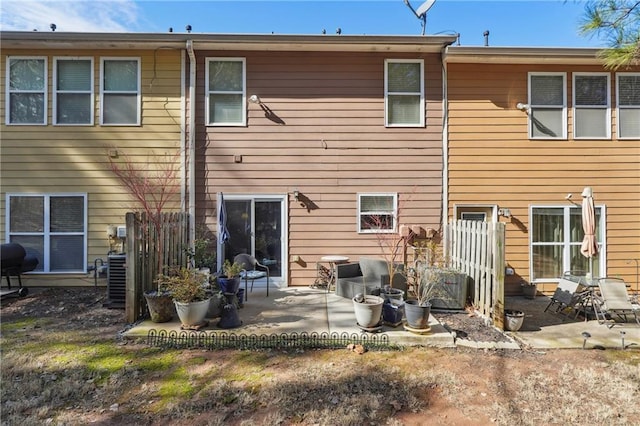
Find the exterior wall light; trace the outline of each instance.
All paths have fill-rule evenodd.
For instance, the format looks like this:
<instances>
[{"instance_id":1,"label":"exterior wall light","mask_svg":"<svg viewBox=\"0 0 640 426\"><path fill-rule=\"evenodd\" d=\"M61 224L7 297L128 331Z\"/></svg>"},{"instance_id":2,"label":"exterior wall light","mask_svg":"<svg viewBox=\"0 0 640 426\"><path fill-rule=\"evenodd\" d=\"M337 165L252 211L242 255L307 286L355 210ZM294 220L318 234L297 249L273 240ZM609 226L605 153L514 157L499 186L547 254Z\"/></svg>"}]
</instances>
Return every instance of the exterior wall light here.
<instances>
[{"instance_id":1,"label":"exterior wall light","mask_svg":"<svg viewBox=\"0 0 640 426\"><path fill-rule=\"evenodd\" d=\"M259 96L254 94L255 95L251 95L248 99L249 102L251 103L260 105L261 104L261 100L260 100Z\"/></svg>"},{"instance_id":2,"label":"exterior wall light","mask_svg":"<svg viewBox=\"0 0 640 426\"><path fill-rule=\"evenodd\" d=\"M506 218L510 218L511 216L511 214L510 209L506 208L502 208L498 210L498 215Z\"/></svg>"},{"instance_id":3,"label":"exterior wall light","mask_svg":"<svg viewBox=\"0 0 640 426\"><path fill-rule=\"evenodd\" d=\"M530 105L528 104L522 103L520 102L516 104L516 108L522 111L527 111L530 109Z\"/></svg>"}]
</instances>

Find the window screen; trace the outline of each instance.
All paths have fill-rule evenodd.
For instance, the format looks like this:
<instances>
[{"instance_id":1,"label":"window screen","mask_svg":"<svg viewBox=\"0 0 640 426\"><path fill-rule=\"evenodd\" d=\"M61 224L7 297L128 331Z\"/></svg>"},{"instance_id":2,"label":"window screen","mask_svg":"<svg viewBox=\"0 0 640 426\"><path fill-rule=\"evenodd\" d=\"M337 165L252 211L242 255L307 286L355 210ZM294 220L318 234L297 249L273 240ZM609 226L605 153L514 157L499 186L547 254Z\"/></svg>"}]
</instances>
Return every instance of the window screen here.
<instances>
[{"instance_id":1,"label":"window screen","mask_svg":"<svg viewBox=\"0 0 640 426\"><path fill-rule=\"evenodd\" d=\"M575 73L574 78L573 90L574 96L574 138L610 138L609 102L609 74L583 74Z\"/></svg>"},{"instance_id":2,"label":"window screen","mask_svg":"<svg viewBox=\"0 0 640 426\"><path fill-rule=\"evenodd\" d=\"M6 120L7 124L46 124L47 79L46 62L46 58L29 58L9 57L7 61L7 72L8 78L7 82L8 102L8 112Z\"/></svg>"},{"instance_id":3,"label":"window screen","mask_svg":"<svg viewBox=\"0 0 640 426\"><path fill-rule=\"evenodd\" d=\"M386 88L385 95L386 99L386 126L420 126L424 125L424 106L423 61L396 61L386 60L385 84Z\"/></svg>"},{"instance_id":4,"label":"window screen","mask_svg":"<svg viewBox=\"0 0 640 426\"><path fill-rule=\"evenodd\" d=\"M111 125L136 125L140 123L140 61L137 59L103 59L102 70L102 107L101 116L102 124Z\"/></svg>"},{"instance_id":5,"label":"window screen","mask_svg":"<svg viewBox=\"0 0 640 426\"><path fill-rule=\"evenodd\" d=\"M397 198L396 194L359 194L358 199L358 210L359 214L358 227L358 232L394 232L396 227L395 219L397 212Z\"/></svg>"},{"instance_id":6,"label":"window screen","mask_svg":"<svg viewBox=\"0 0 640 426\"><path fill-rule=\"evenodd\" d=\"M530 123L530 138L566 138L566 115L565 82L565 74L530 74L530 91L529 95L530 101L530 111L529 115Z\"/></svg>"},{"instance_id":7,"label":"window screen","mask_svg":"<svg viewBox=\"0 0 640 426\"><path fill-rule=\"evenodd\" d=\"M55 124L93 124L93 63L91 59L73 60L57 58L55 64L55 70L56 74L55 79Z\"/></svg>"},{"instance_id":8,"label":"window screen","mask_svg":"<svg viewBox=\"0 0 640 426\"><path fill-rule=\"evenodd\" d=\"M207 99L207 125L244 125L246 121L245 92L245 64L243 59L237 59L215 58L207 61L207 85L206 89Z\"/></svg>"},{"instance_id":9,"label":"window screen","mask_svg":"<svg viewBox=\"0 0 640 426\"><path fill-rule=\"evenodd\" d=\"M622 73L617 75L618 89L618 134L619 138L625 138L640 139L640 73Z\"/></svg>"}]
</instances>

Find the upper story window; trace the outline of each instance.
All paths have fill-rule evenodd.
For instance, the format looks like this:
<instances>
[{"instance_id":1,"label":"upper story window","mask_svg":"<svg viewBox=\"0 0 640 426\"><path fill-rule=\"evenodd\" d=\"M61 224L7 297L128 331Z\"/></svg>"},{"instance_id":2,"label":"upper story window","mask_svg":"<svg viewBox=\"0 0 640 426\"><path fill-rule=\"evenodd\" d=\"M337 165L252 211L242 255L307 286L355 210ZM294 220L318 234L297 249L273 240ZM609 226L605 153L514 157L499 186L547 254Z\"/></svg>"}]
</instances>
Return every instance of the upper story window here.
<instances>
[{"instance_id":1,"label":"upper story window","mask_svg":"<svg viewBox=\"0 0 640 426\"><path fill-rule=\"evenodd\" d=\"M21 244L29 254L35 255L39 261L36 271L45 272L85 272L87 261L86 245L87 231L87 199L86 194L7 194L6 208L6 220L8 232L8 241Z\"/></svg>"},{"instance_id":2,"label":"upper story window","mask_svg":"<svg viewBox=\"0 0 640 426\"><path fill-rule=\"evenodd\" d=\"M424 60L385 60L385 125L389 127L416 127L425 125L424 90Z\"/></svg>"},{"instance_id":3,"label":"upper story window","mask_svg":"<svg viewBox=\"0 0 640 426\"><path fill-rule=\"evenodd\" d=\"M596 224L596 237L600 251L594 258L590 267L590 260L581 254L580 250L584 234L582 226L582 212L580 206L531 206L531 215L530 249L531 255L531 279L535 281L552 281L562 276L565 271L572 271L579 270L587 272L592 268L593 277L601 276L600 271L604 271L604 257L605 223L604 206L595 206Z\"/></svg>"},{"instance_id":4,"label":"upper story window","mask_svg":"<svg viewBox=\"0 0 640 426\"><path fill-rule=\"evenodd\" d=\"M529 103L530 107L529 116L529 134L531 139L567 139L567 133L566 73L529 73Z\"/></svg>"},{"instance_id":5,"label":"upper story window","mask_svg":"<svg viewBox=\"0 0 640 426\"><path fill-rule=\"evenodd\" d=\"M141 98L140 93L141 82L140 65L140 58L102 58L100 83L101 97L101 125L140 125Z\"/></svg>"},{"instance_id":6,"label":"upper story window","mask_svg":"<svg viewBox=\"0 0 640 426\"><path fill-rule=\"evenodd\" d=\"M573 73L573 87L574 129L573 127L574 138L591 138L608 139L611 137L610 104L610 75L607 73Z\"/></svg>"},{"instance_id":7,"label":"upper story window","mask_svg":"<svg viewBox=\"0 0 640 426\"><path fill-rule=\"evenodd\" d=\"M640 73L620 73L616 75L617 82L617 104L618 138L623 139L640 139Z\"/></svg>"},{"instance_id":8,"label":"upper story window","mask_svg":"<svg viewBox=\"0 0 640 426\"><path fill-rule=\"evenodd\" d=\"M6 124L43 125L47 124L47 59L43 57L7 57L6 86Z\"/></svg>"},{"instance_id":9,"label":"upper story window","mask_svg":"<svg viewBox=\"0 0 640 426\"><path fill-rule=\"evenodd\" d=\"M88 58L54 58L53 94L54 98L53 105L53 118L54 124L65 125L92 125L94 120L93 69L93 58Z\"/></svg>"},{"instance_id":10,"label":"upper story window","mask_svg":"<svg viewBox=\"0 0 640 426\"><path fill-rule=\"evenodd\" d=\"M216 126L244 126L246 122L246 108L245 104L246 88L246 67L244 58L206 58L206 85L205 89L206 119L206 124Z\"/></svg>"},{"instance_id":11,"label":"upper story window","mask_svg":"<svg viewBox=\"0 0 640 426\"><path fill-rule=\"evenodd\" d=\"M358 194L358 233L391 233L396 231L397 203L397 193L369 193L367 194Z\"/></svg>"}]
</instances>

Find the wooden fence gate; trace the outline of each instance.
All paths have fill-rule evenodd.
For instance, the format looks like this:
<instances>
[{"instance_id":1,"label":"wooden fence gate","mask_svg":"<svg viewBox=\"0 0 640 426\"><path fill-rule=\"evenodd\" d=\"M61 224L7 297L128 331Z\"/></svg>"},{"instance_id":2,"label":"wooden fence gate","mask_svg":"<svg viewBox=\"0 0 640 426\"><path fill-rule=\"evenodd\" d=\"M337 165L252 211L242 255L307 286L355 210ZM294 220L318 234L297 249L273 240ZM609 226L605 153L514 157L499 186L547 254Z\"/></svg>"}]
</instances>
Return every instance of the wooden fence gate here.
<instances>
[{"instance_id":1,"label":"wooden fence gate","mask_svg":"<svg viewBox=\"0 0 640 426\"><path fill-rule=\"evenodd\" d=\"M163 213L157 223L152 220L144 213L126 213L127 236L126 241L126 297L125 310L128 323L134 322L146 314L146 303L144 299L144 292L156 289L156 280L158 273L168 271L159 271L159 265L165 268L187 266L188 258L187 250L190 246L189 237L189 214L182 213Z\"/></svg>"},{"instance_id":2,"label":"wooden fence gate","mask_svg":"<svg viewBox=\"0 0 640 426\"><path fill-rule=\"evenodd\" d=\"M446 227L445 233L444 250L452 266L471 277L472 286L471 290L473 304L482 316L491 320L494 325L500 329L504 329L504 305L505 237L505 224L500 222L487 222L463 220L453 220Z\"/></svg>"}]
</instances>

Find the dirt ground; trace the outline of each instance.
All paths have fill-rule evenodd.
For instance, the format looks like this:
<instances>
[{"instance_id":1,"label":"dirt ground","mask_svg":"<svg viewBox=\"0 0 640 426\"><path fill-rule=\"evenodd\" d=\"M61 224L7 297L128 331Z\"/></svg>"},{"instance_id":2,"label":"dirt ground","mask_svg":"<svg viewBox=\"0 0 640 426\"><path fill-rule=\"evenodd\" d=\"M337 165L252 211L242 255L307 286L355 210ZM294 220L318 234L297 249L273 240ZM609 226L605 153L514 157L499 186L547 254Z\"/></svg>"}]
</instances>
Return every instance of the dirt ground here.
<instances>
[{"instance_id":1,"label":"dirt ground","mask_svg":"<svg viewBox=\"0 0 640 426\"><path fill-rule=\"evenodd\" d=\"M633 425L640 419L640 356L637 351L558 350L552 351L445 349L412 348L397 352L367 352L361 356L347 350L236 351L168 350L147 347L144 342L122 341L118 333L125 327L123 311L103 308L104 289L68 288L33 291L27 297L2 299L0 314L2 325L2 424L47 424L238 425L396 425L571 424L575 423ZM505 337L467 312L436 315L459 335L482 341L495 341ZM66 350L80 357L94 345L106 346L109 357L101 355L96 368L92 361L81 368ZM125 357L123 364L109 370L110 357ZM157 371L143 366L143 362L168 363ZM87 370L99 368L99 378ZM64 348L77 340L80 347ZM163 360L172 355L175 365ZM38 344L52 346L38 350ZM175 378L182 374L187 382Z\"/></svg>"}]
</instances>

